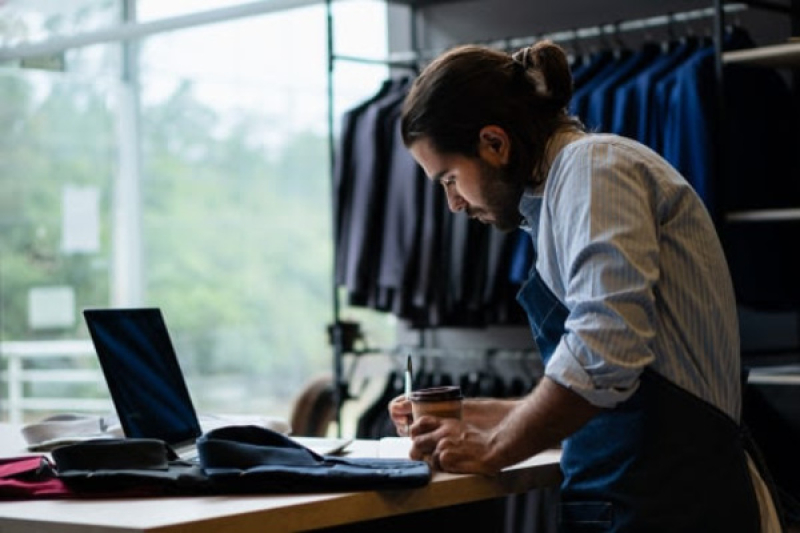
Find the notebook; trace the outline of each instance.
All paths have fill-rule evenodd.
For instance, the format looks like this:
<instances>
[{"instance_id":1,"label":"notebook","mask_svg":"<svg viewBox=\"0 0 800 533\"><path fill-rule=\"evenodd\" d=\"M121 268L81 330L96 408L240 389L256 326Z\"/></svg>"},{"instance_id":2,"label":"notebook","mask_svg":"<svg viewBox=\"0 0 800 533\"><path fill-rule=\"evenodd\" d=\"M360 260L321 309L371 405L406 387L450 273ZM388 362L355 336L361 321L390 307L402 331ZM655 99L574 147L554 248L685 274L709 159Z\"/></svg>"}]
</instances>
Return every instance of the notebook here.
<instances>
[{"instance_id":1,"label":"notebook","mask_svg":"<svg viewBox=\"0 0 800 533\"><path fill-rule=\"evenodd\" d=\"M196 441L203 431L160 308L114 308L110 309L84 309L83 314L123 432L127 438L155 438L165 441L183 458L191 459L196 456ZM302 437L292 437L301 444L323 455L341 453L353 439Z\"/></svg>"}]
</instances>

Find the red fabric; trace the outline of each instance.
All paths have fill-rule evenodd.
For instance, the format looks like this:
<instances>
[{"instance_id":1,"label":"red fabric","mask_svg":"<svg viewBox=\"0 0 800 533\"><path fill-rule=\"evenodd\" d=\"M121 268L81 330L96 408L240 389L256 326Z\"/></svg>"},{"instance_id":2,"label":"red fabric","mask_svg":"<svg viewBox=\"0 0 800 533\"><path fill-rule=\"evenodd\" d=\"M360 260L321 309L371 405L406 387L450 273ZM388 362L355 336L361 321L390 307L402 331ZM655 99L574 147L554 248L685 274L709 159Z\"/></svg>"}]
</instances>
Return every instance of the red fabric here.
<instances>
[{"instance_id":1,"label":"red fabric","mask_svg":"<svg viewBox=\"0 0 800 533\"><path fill-rule=\"evenodd\" d=\"M73 492L57 477L54 467L48 458L42 455L20 457L0 458L0 499L60 498L74 496Z\"/></svg>"}]
</instances>

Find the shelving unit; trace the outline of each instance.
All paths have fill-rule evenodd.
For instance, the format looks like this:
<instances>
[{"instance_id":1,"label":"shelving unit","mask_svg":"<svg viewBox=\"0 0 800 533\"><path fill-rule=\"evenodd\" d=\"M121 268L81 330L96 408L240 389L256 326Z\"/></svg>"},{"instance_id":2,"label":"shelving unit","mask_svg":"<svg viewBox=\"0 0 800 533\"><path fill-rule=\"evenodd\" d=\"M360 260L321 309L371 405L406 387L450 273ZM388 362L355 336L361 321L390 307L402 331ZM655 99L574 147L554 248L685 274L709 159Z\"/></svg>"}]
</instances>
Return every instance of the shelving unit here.
<instances>
[{"instance_id":1,"label":"shelving unit","mask_svg":"<svg viewBox=\"0 0 800 533\"><path fill-rule=\"evenodd\" d=\"M728 64L749 65L776 68L800 68L800 40L789 40L789 42L736 51L725 52L721 54L721 64ZM724 220L729 223L777 222L795 221L800 220L800 207L795 208L764 209L745 211L738 211L725 213ZM792 7L784 7L768 4L771 9L792 13ZM754 1L756 5L761 4Z\"/></svg>"},{"instance_id":2,"label":"shelving unit","mask_svg":"<svg viewBox=\"0 0 800 533\"><path fill-rule=\"evenodd\" d=\"M780 366L772 365L752 368L748 377L749 387L745 394L745 420L749 419L750 429L766 457L773 463L773 473L785 494L796 494L798 485L795 481L798 467L792 441L797 434L800 415L796 409L800 379L800 365L794 363ZM787 42L743 50L720 53L721 64L765 67L790 70L796 96L800 91L800 40L789 39ZM726 212L723 219L727 225L753 225L769 223L796 224L800 221L800 198L796 207ZM792 0L787 12L792 16L792 34L796 35L800 23L798 19L797 0ZM788 531L798 531L797 523L793 523Z\"/></svg>"},{"instance_id":3,"label":"shelving unit","mask_svg":"<svg viewBox=\"0 0 800 533\"><path fill-rule=\"evenodd\" d=\"M759 66L777 68L800 68L800 40L785 43L760 47L751 49L722 53L722 60L724 64L735 64ZM800 207L796 208L770 209L726 213L725 218L726 222L734 222L785 221L800 220Z\"/></svg>"},{"instance_id":4,"label":"shelving unit","mask_svg":"<svg viewBox=\"0 0 800 533\"><path fill-rule=\"evenodd\" d=\"M800 40L785 43L759 47L752 49L728 52L722 54L722 60L724 64L735 64L759 66L777 68L800 68ZM794 220L800 220L800 207L796 208L774 209L726 213L725 220L729 222L787 221Z\"/></svg>"},{"instance_id":5,"label":"shelving unit","mask_svg":"<svg viewBox=\"0 0 800 533\"><path fill-rule=\"evenodd\" d=\"M795 101L800 103L800 40L788 36L787 41L743 50L720 53L720 64L728 66L759 67L783 70L790 78ZM738 210L731 210L724 212L720 220L729 228L739 231L748 231L757 236L757 231L770 231L774 228L781 230L781 234L792 235L800 225L800 198L785 198L790 202L785 202L779 207L771 208L767 206L756 209ZM779 347L755 348L749 350L750 355L762 353L771 355L776 362L765 365L771 367L787 359L795 361L800 348L795 341L789 341L787 345ZM797 35L800 28L800 3L793 0L780 9L774 4L770 3L770 9L781 12L790 17L791 25L790 35ZM772 311L773 314L784 315L794 313L796 321L800 315L800 309L796 303ZM779 272L787 272L794 269L789 264L781 263ZM769 261L753 252L752 260ZM761 325L766 325L768 310ZM795 365L792 370L796 374L799 367ZM788 175L784 179L790 180L796 177ZM724 176L718 179L724 185ZM755 8L759 7L760 2L755 2ZM784 380L786 375L781 375L779 379Z\"/></svg>"},{"instance_id":6,"label":"shelving unit","mask_svg":"<svg viewBox=\"0 0 800 533\"><path fill-rule=\"evenodd\" d=\"M800 40L791 40L785 43L763 46L751 49L726 52L722 54L721 59L723 64L749 65L776 68L800 68ZM729 223L773 222L784 221L795 221L800 220L800 207L795 208L765 209L724 213L724 220Z\"/></svg>"},{"instance_id":7,"label":"shelving unit","mask_svg":"<svg viewBox=\"0 0 800 533\"><path fill-rule=\"evenodd\" d=\"M772 67L800 67L800 41L760 47L753 49L727 52L723 54L723 63L749 64Z\"/></svg>"},{"instance_id":8,"label":"shelving unit","mask_svg":"<svg viewBox=\"0 0 800 533\"><path fill-rule=\"evenodd\" d=\"M766 209L726 213L725 218L726 222L742 222L775 221L783 221L800 220L800 208L786 208L782 209Z\"/></svg>"}]
</instances>

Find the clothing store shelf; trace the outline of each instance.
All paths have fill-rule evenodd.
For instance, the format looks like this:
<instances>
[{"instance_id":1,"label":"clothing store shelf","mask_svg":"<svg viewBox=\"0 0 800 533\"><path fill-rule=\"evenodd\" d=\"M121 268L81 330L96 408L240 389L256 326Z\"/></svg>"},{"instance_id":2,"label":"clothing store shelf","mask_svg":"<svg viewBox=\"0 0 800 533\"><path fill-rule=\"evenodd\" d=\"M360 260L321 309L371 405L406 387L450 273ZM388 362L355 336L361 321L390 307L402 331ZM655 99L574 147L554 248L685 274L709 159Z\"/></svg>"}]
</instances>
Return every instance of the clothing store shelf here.
<instances>
[{"instance_id":1,"label":"clothing store shelf","mask_svg":"<svg viewBox=\"0 0 800 533\"><path fill-rule=\"evenodd\" d=\"M731 222L788 221L795 220L800 220L800 208L784 208L782 209L768 209L741 211L731 212L726 214L726 221Z\"/></svg>"},{"instance_id":2,"label":"clothing store shelf","mask_svg":"<svg viewBox=\"0 0 800 533\"><path fill-rule=\"evenodd\" d=\"M800 385L800 365L795 364L782 366L759 368L753 369L749 374L747 382L757 384L784 385Z\"/></svg>"},{"instance_id":3,"label":"clothing store shelf","mask_svg":"<svg viewBox=\"0 0 800 533\"><path fill-rule=\"evenodd\" d=\"M785 67L800 66L800 41L794 41L786 43L728 52L723 53L723 63L749 64L773 67Z\"/></svg>"}]
</instances>

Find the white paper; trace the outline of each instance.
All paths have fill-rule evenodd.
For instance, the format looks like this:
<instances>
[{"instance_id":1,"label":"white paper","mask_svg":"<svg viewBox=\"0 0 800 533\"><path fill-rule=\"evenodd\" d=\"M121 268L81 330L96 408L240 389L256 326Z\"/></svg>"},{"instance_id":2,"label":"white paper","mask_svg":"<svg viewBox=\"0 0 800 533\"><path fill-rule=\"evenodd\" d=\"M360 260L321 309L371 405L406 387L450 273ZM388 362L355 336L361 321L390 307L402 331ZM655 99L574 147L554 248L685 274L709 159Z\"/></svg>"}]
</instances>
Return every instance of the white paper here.
<instances>
[{"instance_id":1,"label":"white paper","mask_svg":"<svg viewBox=\"0 0 800 533\"><path fill-rule=\"evenodd\" d=\"M384 437L379 440L378 447L378 456L382 458L389 458L408 459L412 444L410 437Z\"/></svg>"}]
</instances>

